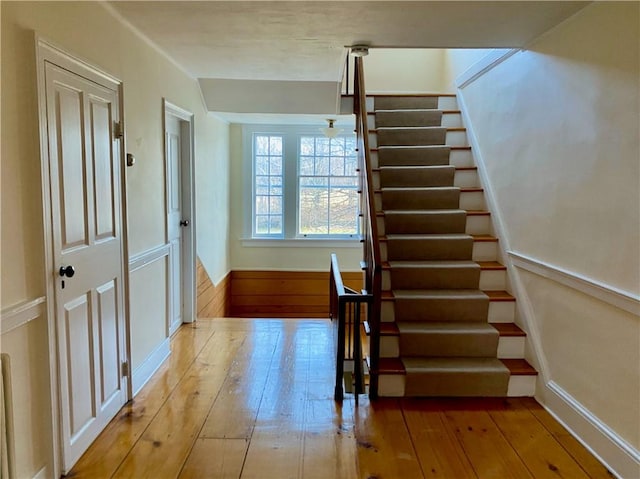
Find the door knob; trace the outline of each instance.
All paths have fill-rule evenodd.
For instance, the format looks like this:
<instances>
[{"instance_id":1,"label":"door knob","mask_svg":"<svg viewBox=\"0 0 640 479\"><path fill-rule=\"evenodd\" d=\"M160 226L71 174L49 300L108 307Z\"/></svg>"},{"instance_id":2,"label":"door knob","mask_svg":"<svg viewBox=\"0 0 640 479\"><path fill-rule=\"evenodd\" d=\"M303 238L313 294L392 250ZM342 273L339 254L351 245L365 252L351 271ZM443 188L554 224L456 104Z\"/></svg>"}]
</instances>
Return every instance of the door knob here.
<instances>
[{"instance_id":1,"label":"door knob","mask_svg":"<svg viewBox=\"0 0 640 479\"><path fill-rule=\"evenodd\" d=\"M188 219L187 220L183 220L179 222L180 226L185 227L189 226L190 223Z\"/></svg>"},{"instance_id":2,"label":"door knob","mask_svg":"<svg viewBox=\"0 0 640 479\"><path fill-rule=\"evenodd\" d=\"M70 278L74 276L75 272L74 267L70 265L65 267L64 266L60 267L59 271L59 275L62 277L66 277Z\"/></svg>"}]
</instances>

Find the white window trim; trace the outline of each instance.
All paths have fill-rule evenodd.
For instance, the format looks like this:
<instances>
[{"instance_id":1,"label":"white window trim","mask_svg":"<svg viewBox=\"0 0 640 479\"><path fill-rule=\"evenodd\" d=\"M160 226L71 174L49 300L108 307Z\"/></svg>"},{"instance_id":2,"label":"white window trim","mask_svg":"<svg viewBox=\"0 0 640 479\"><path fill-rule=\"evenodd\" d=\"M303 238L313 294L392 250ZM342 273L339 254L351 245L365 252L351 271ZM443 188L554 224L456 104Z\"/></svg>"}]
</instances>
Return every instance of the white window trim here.
<instances>
[{"instance_id":1,"label":"white window trim","mask_svg":"<svg viewBox=\"0 0 640 479\"><path fill-rule=\"evenodd\" d=\"M286 181L287 176L298 178L298 162L299 148L297 137L302 134L319 135L319 129L326 125L287 125L243 124L242 129L243 169L243 231L241 241L243 246L250 247L360 247L360 235L346 236L328 235L296 236L298 230L297 219L298 182ZM253 139L255 134L274 135L283 136L283 170L284 174L283 189L284 214L283 223L284 237L253 236L254 203L253 199L254 183ZM296 136L296 141L287 141L291 136ZM287 161L287 158L295 158L297 161ZM286 214L292 210L296 214Z\"/></svg>"}]
</instances>

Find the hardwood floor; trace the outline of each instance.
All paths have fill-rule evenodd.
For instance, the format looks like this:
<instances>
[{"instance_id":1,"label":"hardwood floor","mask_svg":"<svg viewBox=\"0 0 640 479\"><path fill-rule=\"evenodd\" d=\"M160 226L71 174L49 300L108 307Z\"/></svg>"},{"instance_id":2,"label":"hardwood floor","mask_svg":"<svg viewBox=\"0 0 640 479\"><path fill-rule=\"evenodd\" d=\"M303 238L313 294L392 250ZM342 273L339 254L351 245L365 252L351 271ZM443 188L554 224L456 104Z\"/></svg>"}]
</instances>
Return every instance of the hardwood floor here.
<instances>
[{"instance_id":1,"label":"hardwood floor","mask_svg":"<svg viewBox=\"0 0 640 479\"><path fill-rule=\"evenodd\" d=\"M333 330L329 320L225 319L203 319L192 325L183 325L172 338L172 355L133 401L124 407L66 477L77 478L248 478L275 479L298 478L322 479L517 478L611 478L611 474L532 399L495 399L381 400L371 403L363 396L357 409L351 397L340 404L333 402Z\"/></svg>"}]
</instances>

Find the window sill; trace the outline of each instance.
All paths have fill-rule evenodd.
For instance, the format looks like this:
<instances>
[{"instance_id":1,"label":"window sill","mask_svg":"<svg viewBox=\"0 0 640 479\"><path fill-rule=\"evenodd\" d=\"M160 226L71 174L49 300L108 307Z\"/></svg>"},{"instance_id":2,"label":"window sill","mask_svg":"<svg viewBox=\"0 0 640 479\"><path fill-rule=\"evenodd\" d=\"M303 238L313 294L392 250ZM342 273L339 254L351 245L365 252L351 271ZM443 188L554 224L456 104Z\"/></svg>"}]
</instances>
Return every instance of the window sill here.
<instances>
[{"instance_id":1,"label":"window sill","mask_svg":"<svg viewBox=\"0 0 640 479\"><path fill-rule=\"evenodd\" d=\"M350 239L338 239L328 238L324 239L314 238L298 238L292 239L270 238L241 238L241 245L244 247L277 247L294 248L298 247L303 248L361 248L362 244L358 238Z\"/></svg>"}]
</instances>

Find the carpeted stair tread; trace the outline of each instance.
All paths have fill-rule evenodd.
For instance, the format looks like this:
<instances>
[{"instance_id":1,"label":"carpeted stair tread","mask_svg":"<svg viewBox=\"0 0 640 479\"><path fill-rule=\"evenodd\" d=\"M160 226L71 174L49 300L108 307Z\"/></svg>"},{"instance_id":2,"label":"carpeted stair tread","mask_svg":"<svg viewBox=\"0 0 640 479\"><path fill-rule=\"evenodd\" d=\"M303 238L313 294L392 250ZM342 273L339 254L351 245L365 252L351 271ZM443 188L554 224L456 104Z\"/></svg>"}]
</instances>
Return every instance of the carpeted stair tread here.
<instances>
[{"instance_id":1,"label":"carpeted stair tread","mask_svg":"<svg viewBox=\"0 0 640 479\"><path fill-rule=\"evenodd\" d=\"M437 145L445 145L447 129L444 127L404 127L402 128L379 128L374 131L377 137L377 146L394 146Z\"/></svg>"},{"instance_id":2,"label":"carpeted stair tread","mask_svg":"<svg viewBox=\"0 0 640 479\"><path fill-rule=\"evenodd\" d=\"M386 244L387 258L390 260L468 260L472 259L473 251L473 238L465 234L439 234L417 235L402 234L400 235L389 235L381 240Z\"/></svg>"},{"instance_id":3,"label":"carpeted stair tread","mask_svg":"<svg viewBox=\"0 0 640 479\"><path fill-rule=\"evenodd\" d=\"M419 210L430 209L454 209L459 208L460 188L454 187L413 187L409 188L395 187L390 187L379 190L382 196L382 203L383 209L415 209Z\"/></svg>"},{"instance_id":4,"label":"carpeted stair tread","mask_svg":"<svg viewBox=\"0 0 640 479\"><path fill-rule=\"evenodd\" d=\"M430 96L391 95L387 96L374 96L374 110L387 110L410 109L414 109L418 108L423 109L437 109L439 100L438 96Z\"/></svg>"},{"instance_id":5,"label":"carpeted stair tread","mask_svg":"<svg viewBox=\"0 0 640 479\"><path fill-rule=\"evenodd\" d=\"M471 322L487 322L489 303L489 298L478 289L442 289L416 290L393 290L390 296L383 300L394 302L394 316L396 321L447 321L452 322L456 321Z\"/></svg>"},{"instance_id":6,"label":"carpeted stair tread","mask_svg":"<svg viewBox=\"0 0 640 479\"><path fill-rule=\"evenodd\" d=\"M412 187L453 186L455 173L454 166L440 165L419 166L384 166L379 168L380 182L383 187Z\"/></svg>"},{"instance_id":7,"label":"carpeted stair tread","mask_svg":"<svg viewBox=\"0 0 640 479\"><path fill-rule=\"evenodd\" d=\"M507 395L509 376L509 369L499 360L495 358L401 358L406 371L405 390L405 396L417 397L422 396L449 396L502 397Z\"/></svg>"},{"instance_id":8,"label":"carpeted stair tread","mask_svg":"<svg viewBox=\"0 0 640 479\"><path fill-rule=\"evenodd\" d=\"M478 288L481 270L478 264L472 261L451 261L434 260L430 261L389 261L386 268L390 270L390 281L391 289L471 289Z\"/></svg>"},{"instance_id":9,"label":"carpeted stair tread","mask_svg":"<svg viewBox=\"0 0 640 479\"><path fill-rule=\"evenodd\" d=\"M449 158L451 147L444 145L424 145L422 146L382 146L372 151L377 151L378 157L378 162L380 166L399 166L404 165L408 166L433 165L449 165Z\"/></svg>"},{"instance_id":10,"label":"carpeted stair tread","mask_svg":"<svg viewBox=\"0 0 640 479\"><path fill-rule=\"evenodd\" d=\"M375 123L376 127L394 126L398 127L403 126L409 127L414 126L441 126L443 111L434 109L412 109L390 110L381 110L375 110Z\"/></svg>"},{"instance_id":11,"label":"carpeted stair tread","mask_svg":"<svg viewBox=\"0 0 640 479\"><path fill-rule=\"evenodd\" d=\"M487 323L481 322L468 322L400 321L396 323L399 333L400 357L495 357L498 345L499 337L498 331Z\"/></svg>"}]
</instances>

